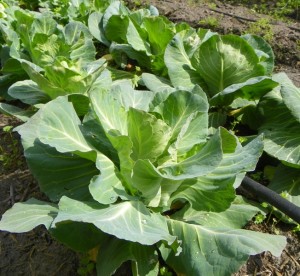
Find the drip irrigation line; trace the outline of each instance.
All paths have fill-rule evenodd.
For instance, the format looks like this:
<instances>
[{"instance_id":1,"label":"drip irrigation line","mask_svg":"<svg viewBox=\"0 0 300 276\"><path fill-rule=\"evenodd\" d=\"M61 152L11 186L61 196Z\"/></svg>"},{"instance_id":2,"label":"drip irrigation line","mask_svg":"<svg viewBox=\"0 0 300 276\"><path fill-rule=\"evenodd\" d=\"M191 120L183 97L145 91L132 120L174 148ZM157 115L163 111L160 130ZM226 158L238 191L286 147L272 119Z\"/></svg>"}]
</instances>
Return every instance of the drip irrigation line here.
<instances>
[{"instance_id":1,"label":"drip irrigation line","mask_svg":"<svg viewBox=\"0 0 300 276\"><path fill-rule=\"evenodd\" d=\"M299 207L282 197L280 195L266 187L246 176L243 180L241 186L241 188L254 194L261 200L270 204L291 218L296 222L300 224L300 207Z\"/></svg>"}]
</instances>

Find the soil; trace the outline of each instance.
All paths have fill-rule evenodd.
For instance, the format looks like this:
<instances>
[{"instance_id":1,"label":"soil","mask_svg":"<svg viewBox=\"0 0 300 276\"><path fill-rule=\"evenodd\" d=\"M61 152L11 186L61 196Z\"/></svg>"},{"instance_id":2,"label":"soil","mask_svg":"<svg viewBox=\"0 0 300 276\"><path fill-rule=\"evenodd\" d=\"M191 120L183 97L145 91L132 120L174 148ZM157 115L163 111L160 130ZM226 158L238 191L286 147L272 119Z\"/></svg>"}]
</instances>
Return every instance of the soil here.
<instances>
[{"instance_id":1,"label":"soil","mask_svg":"<svg viewBox=\"0 0 300 276\"><path fill-rule=\"evenodd\" d=\"M157 7L160 13L166 16L175 22L185 21L194 27L210 28L221 33L243 34L249 30L250 25L258 21L262 18L267 18L271 24L273 35L269 41L273 48L276 58L276 71L285 71L299 88L300 84L300 22L295 20L284 21L276 20L269 16L256 13L251 8L238 5L232 5L216 1L211 2L215 4L198 4L205 1L153 0L136 1L127 1L132 8L145 4L151 4ZM80 266L80 256L51 238L45 229L41 226L28 233L22 234L14 234L0 231L0 276L31 275L43 276L48 275L79 275L78 270ZM32 197L43 199L44 195L39 192L38 186L28 169L23 156L18 135L4 132L3 127L8 126L15 126L21 123L17 120L0 114L0 155L6 155L5 162L0 162L0 213L2 214L12 206L14 202L25 201ZM262 232L285 235L288 243L281 256L277 258L267 252L250 257L248 261L234 276L258 275L267 276L272 275L281 276L295 276L300 275L300 234L292 231L293 225L277 221L272 216L266 222L259 224L251 222L245 228ZM208 22L207 18L216 18L214 25ZM264 35L269 31L262 28L260 35ZM122 275L126 276L130 274L119 271Z\"/></svg>"}]
</instances>

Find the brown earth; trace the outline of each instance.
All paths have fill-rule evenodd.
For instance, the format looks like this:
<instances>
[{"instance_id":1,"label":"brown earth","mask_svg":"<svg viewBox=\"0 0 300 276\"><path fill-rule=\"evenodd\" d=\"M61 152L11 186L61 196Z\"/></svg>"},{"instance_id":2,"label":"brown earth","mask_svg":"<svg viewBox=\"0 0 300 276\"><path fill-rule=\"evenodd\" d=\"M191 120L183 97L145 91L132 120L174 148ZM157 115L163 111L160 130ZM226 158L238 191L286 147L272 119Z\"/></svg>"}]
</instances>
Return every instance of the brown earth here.
<instances>
[{"instance_id":1,"label":"brown earth","mask_svg":"<svg viewBox=\"0 0 300 276\"><path fill-rule=\"evenodd\" d=\"M237 5L231 5L217 1L202 1L156 0L136 1L128 1L132 7L138 4L151 4L157 7L161 13L175 22L184 21L195 27L210 28L224 34L228 33L241 34L248 31L251 25L263 18L267 18L271 23L271 37L270 42L274 50L276 58L276 70L286 72L298 87L300 86L300 21L292 21L286 22L275 20L268 16L255 13L251 9ZM29 233L21 234L15 234L0 232L0 276L31 275L43 276L48 275L79 275L77 270L80 266L79 255L73 252L51 238L43 227L39 227ZM0 213L3 214L14 202L23 201L33 197L43 200L44 196L40 193L36 182L28 170L20 148L19 139L16 134L11 134L3 131L4 126L15 126L21 122L0 114L0 154L12 158L0 163ZM268 221L258 225L251 223L245 228L257 231L283 235L287 237L288 244L280 257L276 258L268 252L249 257L249 261L233 276L259 275L264 276L295 276L300 275L300 235L291 231L294 226L276 221L271 217ZM262 29L260 35L266 35L270 34L270 29ZM123 271L122 276L131 275ZM10 144L15 144L12 148ZM199 2L207 2L202 4Z\"/></svg>"}]
</instances>

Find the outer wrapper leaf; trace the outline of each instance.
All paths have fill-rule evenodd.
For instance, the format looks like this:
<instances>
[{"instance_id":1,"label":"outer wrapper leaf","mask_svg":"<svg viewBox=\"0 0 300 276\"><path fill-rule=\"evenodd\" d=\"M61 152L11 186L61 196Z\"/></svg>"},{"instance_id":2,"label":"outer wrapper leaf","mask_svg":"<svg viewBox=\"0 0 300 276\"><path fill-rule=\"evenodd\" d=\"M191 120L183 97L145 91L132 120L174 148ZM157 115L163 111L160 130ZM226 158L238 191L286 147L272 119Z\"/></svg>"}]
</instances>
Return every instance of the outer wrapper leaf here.
<instances>
[{"instance_id":1,"label":"outer wrapper leaf","mask_svg":"<svg viewBox=\"0 0 300 276\"><path fill-rule=\"evenodd\" d=\"M81 132L80 127L81 123L76 113L72 104L68 101L66 97L60 97L45 105L25 124L18 129L22 137L22 133L28 133L27 128L32 128L31 133L36 137L32 137L32 144L37 138L43 143L55 148L60 152L77 152L80 156L80 153L88 159L94 160L91 146L89 146Z\"/></svg>"},{"instance_id":2,"label":"outer wrapper leaf","mask_svg":"<svg viewBox=\"0 0 300 276\"><path fill-rule=\"evenodd\" d=\"M22 143L25 150L25 156L32 172L39 182L42 191L46 193L52 201L58 201L62 195L67 195L73 198L87 200L91 198L88 189L88 185L92 177L98 173L94 163L93 154L90 153L91 149L82 134L79 125L81 124L71 103L68 102L66 98L57 98L57 99L45 105L25 124L17 128L22 138ZM89 149L85 154L76 150L80 149L80 144L84 146L80 150ZM89 159L80 157L81 153ZM57 151L56 146L61 152ZM73 152L77 152L76 156Z\"/></svg>"},{"instance_id":3,"label":"outer wrapper leaf","mask_svg":"<svg viewBox=\"0 0 300 276\"><path fill-rule=\"evenodd\" d=\"M224 228L239 229L243 227L254 217L256 213L260 212L264 213L265 212L251 203L247 203L241 196L236 196L235 200L232 203L229 208L224 211L220 212L199 211L194 209L189 206L185 207L181 210L172 215L173 219L183 220L188 223L200 225L213 228Z\"/></svg>"},{"instance_id":4,"label":"outer wrapper leaf","mask_svg":"<svg viewBox=\"0 0 300 276\"><path fill-rule=\"evenodd\" d=\"M235 179L234 177L229 179L228 178L222 179L211 179L204 177L198 177L200 178L185 181L181 184L177 190L172 195L170 200L175 201L179 199L185 199L191 204L192 208L196 210L217 212L222 211L229 207L231 202L235 199L235 191L233 186Z\"/></svg>"},{"instance_id":5,"label":"outer wrapper leaf","mask_svg":"<svg viewBox=\"0 0 300 276\"><path fill-rule=\"evenodd\" d=\"M34 199L30 199L26 202L16 203L12 208L5 212L5 213L2 217L0 224L0 230L12 232L17 233L21 233L29 231L33 229L37 226L42 224L48 229L57 213L58 209L55 204L51 204Z\"/></svg>"},{"instance_id":6,"label":"outer wrapper leaf","mask_svg":"<svg viewBox=\"0 0 300 276\"><path fill-rule=\"evenodd\" d=\"M244 147L242 147L234 135L230 133L226 130L221 128L220 130L222 139L222 149L223 153L221 162L218 165L213 171L197 178L183 181L177 190L171 195L171 202L180 199L184 199L189 202L193 209L200 211L207 211L218 212L226 210L234 199L235 197L235 188L242 182L237 176L248 171L254 170L256 164L262 152L263 147L262 138L258 137Z\"/></svg>"},{"instance_id":7,"label":"outer wrapper leaf","mask_svg":"<svg viewBox=\"0 0 300 276\"><path fill-rule=\"evenodd\" d=\"M261 115L263 115L262 120L262 124L259 129L259 132L265 136L264 145L264 150L272 156L287 163L291 166L300 167L300 124L292 114L285 104L281 96L280 91L276 90L263 97L258 106Z\"/></svg>"},{"instance_id":8,"label":"outer wrapper leaf","mask_svg":"<svg viewBox=\"0 0 300 276\"><path fill-rule=\"evenodd\" d=\"M122 202L114 205L106 206L91 202L80 202L66 197L62 197L59 203L59 212L54 221L54 225L59 222L71 220L72 221L84 222L93 224L102 231L108 234L116 236L117 238L139 243L145 245L152 245L164 239L170 246L175 242L176 237L169 234L166 221L161 215L150 212L141 202L133 201Z\"/></svg>"},{"instance_id":9,"label":"outer wrapper leaf","mask_svg":"<svg viewBox=\"0 0 300 276\"><path fill-rule=\"evenodd\" d=\"M56 150L38 141L36 141L33 146L25 150L25 156L31 171L38 181L41 191L45 193L52 201L57 202L63 195L80 200L91 200L91 195L88 186L92 177L98 174L99 172L96 168L95 163L89 160L80 157L71 153L61 153ZM23 144L24 146L28 138L22 134Z\"/></svg>"},{"instance_id":10,"label":"outer wrapper leaf","mask_svg":"<svg viewBox=\"0 0 300 276\"><path fill-rule=\"evenodd\" d=\"M258 100L267 93L271 91L275 87L279 84L267 77L256 77L250 79L243 83L233 84L226 88L222 91L214 96L210 101L210 105L230 105L235 99L240 98L245 99L251 101Z\"/></svg>"},{"instance_id":11,"label":"outer wrapper leaf","mask_svg":"<svg viewBox=\"0 0 300 276\"><path fill-rule=\"evenodd\" d=\"M215 35L210 37L207 41L203 42L196 53L194 55L192 61L193 66L205 81L208 87L208 92L211 97L222 91L227 87L233 84L242 83L251 78L264 75L265 71L262 65L259 64L259 60L253 48L243 39L237 36L231 35L219 36Z\"/></svg>"},{"instance_id":12,"label":"outer wrapper leaf","mask_svg":"<svg viewBox=\"0 0 300 276\"><path fill-rule=\"evenodd\" d=\"M184 30L176 34L170 42L167 47L165 51L164 61L168 69L168 73L171 80L173 86L177 88L179 87L190 88L194 87L195 84L199 84L203 88L203 80L193 67L190 58L190 56L193 52L195 48L199 45L200 41L198 36L194 30L190 29L191 30Z\"/></svg>"},{"instance_id":13,"label":"outer wrapper leaf","mask_svg":"<svg viewBox=\"0 0 300 276\"><path fill-rule=\"evenodd\" d=\"M288 108L295 119L300 123L300 89L295 86L285 73L279 73L273 77L274 80L279 82L281 86L280 92L283 99L283 101Z\"/></svg>"},{"instance_id":14,"label":"outer wrapper leaf","mask_svg":"<svg viewBox=\"0 0 300 276\"><path fill-rule=\"evenodd\" d=\"M175 91L175 88L172 87L171 82L167 79L161 77L148 73L143 73L142 75L142 79L145 86L150 90L156 93L164 92L165 93L170 93Z\"/></svg>"},{"instance_id":15,"label":"outer wrapper leaf","mask_svg":"<svg viewBox=\"0 0 300 276\"><path fill-rule=\"evenodd\" d=\"M249 255L254 255L262 252L266 250L270 251L275 256L279 256L286 245L286 241L285 237L272 235L244 230L225 228L214 228L192 224L174 220L168 220L170 232L174 235L178 236L182 243L183 252L177 257L171 252L162 246L160 248L164 260L174 269L177 274L190 275L230 275L237 270L248 259Z\"/></svg>"},{"instance_id":16,"label":"outer wrapper leaf","mask_svg":"<svg viewBox=\"0 0 300 276\"><path fill-rule=\"evenodd\" d=\"M273 51L270 45L261 37L254 35L247 34L242 36L240 36L244 39L254 48L256 53L260 60L260 64L264 66L266 71L266 75L271 75L273 71L274 67L274 59L275 59Z\"/></svg>"},{"instance_id":17,"label":"outer wrapper leaf","mask_svg":"<svg viewBox=\"0 0 300 276\"><path fill-rule=\"evenodd\" d=\"M26 80L24 81L20 81L15 83L9 88L8 93L11 96L16 99L18 99L27 104L34 105L34 104L45 103L51 100L49 96L39 89L35 82L34 82L30 80Z\"/></svg>"}]
</instances>

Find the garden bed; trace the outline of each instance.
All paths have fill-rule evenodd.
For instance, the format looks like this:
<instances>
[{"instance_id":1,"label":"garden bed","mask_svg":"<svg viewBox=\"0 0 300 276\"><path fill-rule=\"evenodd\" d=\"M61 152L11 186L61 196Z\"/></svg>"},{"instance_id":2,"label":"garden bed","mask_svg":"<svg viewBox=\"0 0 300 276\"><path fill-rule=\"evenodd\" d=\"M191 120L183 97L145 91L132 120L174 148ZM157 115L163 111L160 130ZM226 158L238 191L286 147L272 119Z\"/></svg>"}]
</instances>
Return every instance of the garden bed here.
<instances>
[{"instance_id":1,"label":"garden bed","mask_svg":"<svg viewBox=\"0 0 300 276\"><path fill-rule=\"evenodd\" d=\"M258 28L262 23L261 18L268 20L268 24L260 35L267 36L275 52L276 60L276 67L278 71L285 71L298 87L300 83L299 43L300 35L300 25L299 21L284 22L279 20L273 21L269 15L258 14L243 6L226 4L215 1L216 5L202 4L195 2L182 3L182 1L150 1L150 3L156 6L160 12L175 22L184 21L195 27L202 27L211 28L219 32L241 34L252 28L257 24ZM85 261L86 256L76 254L51 238L45 229L41 226L26 234L12 234L0 231L0 250L1 254L0 267L2 275L76 275L80 270L82 276L94 271L89 263ZM0 131L2 155L6 155L7 164L1 163L0 168L1 175L0 206L1 215L15 202L24 201L32 197L42 200L46 198L39 190L36 182L30 173L19 149L19 137L9 131L4 131L5 126L17 126L20 122L4 115L0 115ZM250 222L245 228L265 233L280 234L287 237L288 244L280 258L273 257L270 253L265 253L251 257L235 276L250 275L298 275L300 271L300 247L299 232L294 233L291 229L295 226L281 222L274 216L270 216L264 222L257 224ZM129 1L133 8L141 4L136 1ZM148 0L143 2L149 4ZM127 275L124 271L123 275Z\"/></svg>"}]
</instances>

